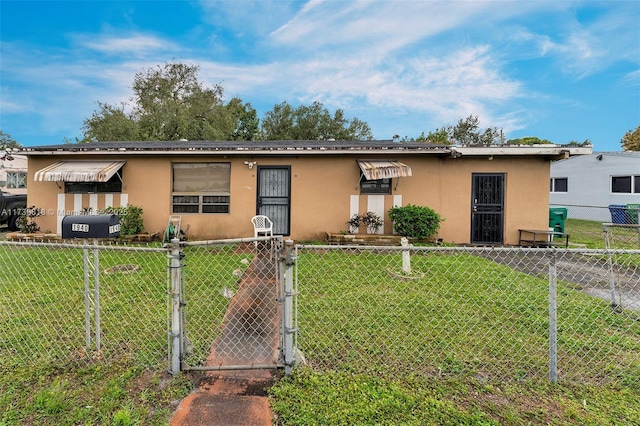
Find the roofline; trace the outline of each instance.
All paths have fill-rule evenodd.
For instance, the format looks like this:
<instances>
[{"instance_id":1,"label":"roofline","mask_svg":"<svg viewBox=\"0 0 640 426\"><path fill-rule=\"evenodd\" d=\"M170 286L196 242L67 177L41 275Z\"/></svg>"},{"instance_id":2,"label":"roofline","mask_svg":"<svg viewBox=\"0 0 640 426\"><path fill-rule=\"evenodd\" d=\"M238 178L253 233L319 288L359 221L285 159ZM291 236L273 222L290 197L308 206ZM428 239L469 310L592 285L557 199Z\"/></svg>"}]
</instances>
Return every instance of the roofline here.
<instances>
[{"instance_id":1,"label":"roofline","mask_svg":"<svg viewBox=\"0 0 640 426\"><path fill-rule=\"evenodd\" d=\"M402 154L450 156L455 158L481 156L562 156L592 154L592 146L580 147L568 145L515 145L469 146L443 145L415 142L372 141L278 141L247 142L223 141L165 141L163 142L99 142L83 144L72 144L26 147L19 153L26 156L91 155L156 155L161 156L170 155L209 156L213 155L226 156L287 156L364 154L369 155L373 154L396 155Z\"/></svg>"},{"instance_id":2,"label":"roofline","mask_svg":"<svg viewBox=\"0 0 640 426\"><path fill-rule=\"evenodd\" d=\"M498 155L510 156L513 155L556 155L560 156L569 155L584 155L592 153L592 146L581 147L562 145L541 144L539 145L520 145L498 146L483 147L457 146L452 149L464 156L475 156Z\"/></svg>"},{"instance_id":3,"label":"roofline","mask_svg":"<svg viewBox=\"0 0 640 426\"><path fill-rule=\"evenodd\" d=\"M25 153L26 156L32 156L83 155L150 155L187 155L191 156L198 155L247 156L281 156L318 155L361 154L365 153L373 155L378 154L451 154L451 149L412 150L402 149L359 149L341 150L319 149L257 150L150 150L123 150L110 150L106 151L102 150L80 151L33 151Z\"/></svg>"},{"instance_id":4,"label":"roofline","mask_svg":"<svg viewBox=\"0 0 640 426\"><path fill-rule=\"evenodd\" d=\"M451 148L447 145L443 145L413 142L408 143L388 141L332 141L183 141L99 142L83 144L73 144L27 147L22 152L26 156L43 155L95 154L159 155L256 155L287 155L328 154L341 154L371 152L378 152L401 153L412 152L449 153Z\"/></svg>"}]
</instances>

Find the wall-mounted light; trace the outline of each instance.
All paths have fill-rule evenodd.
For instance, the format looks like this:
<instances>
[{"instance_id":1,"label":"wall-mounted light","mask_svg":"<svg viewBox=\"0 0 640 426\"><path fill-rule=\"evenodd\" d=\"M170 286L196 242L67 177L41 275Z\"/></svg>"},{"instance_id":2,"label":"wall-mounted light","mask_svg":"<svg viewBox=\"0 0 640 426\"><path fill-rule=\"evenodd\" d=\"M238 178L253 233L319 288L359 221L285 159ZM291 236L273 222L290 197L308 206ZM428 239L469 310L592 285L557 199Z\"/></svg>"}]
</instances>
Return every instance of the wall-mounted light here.
<instances>
[{"instance_id":1,"label":"wall-mounted light","mask_svg":"<svg viewBox=\"0 0 640 426\"><path fill-rule=\"evenodd\" d=\"M599 161L601 161L603 159L603 155L601 154L599 155L595 158Z\"/></svg>"},{"instance_id":2,"label":"wall-mounted light","mask_svg":"<svg viewBox=\"0 0 640 426\"><path fill-rule=\"evenodd\" d=\"M244 164L248 166L248 167L250 171L253 167L253 166L257 164L257 162L253 161L244 161Z\"/></svg>"},{"instance_id":3,"label":"wall-mounted light","mask_svg":"<svg viewBox=\"0 0 640 426\"><path fill-rule=\"evenodd\" d=\"M494 159L493 156L494 155L490 155L488 158L489 161L492 161Z\"/></svg>"},{"instance_id":4,"label":"wall-mounted light","mask_svg":"<svg viewBox=\"0 0 640 426\"><path fill-rule=\"evenodd\" d=\"M4 151L6 152L0 157L0 160L5 161L13 161L14 159L14 158L8 151Z\"/></svg>"}]
</instances>

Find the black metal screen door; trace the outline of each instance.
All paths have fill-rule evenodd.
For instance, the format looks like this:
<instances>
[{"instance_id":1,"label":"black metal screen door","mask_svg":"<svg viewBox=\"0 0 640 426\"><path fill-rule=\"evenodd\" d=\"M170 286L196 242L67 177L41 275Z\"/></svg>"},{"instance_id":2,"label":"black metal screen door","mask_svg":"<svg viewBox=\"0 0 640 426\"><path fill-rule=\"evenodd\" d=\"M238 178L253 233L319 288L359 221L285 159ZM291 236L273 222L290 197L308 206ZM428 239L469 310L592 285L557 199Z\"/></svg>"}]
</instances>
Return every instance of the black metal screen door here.
<instances>
[{"instance_id":1,"label":"black metal screen door","mask_svg":"<svg viewBox=\"0 0 640 426\"><path fill-rule=\"evenodd\" d=\"M286 236L290 234L290 167L274 166L258 166L257 214L264 215L270 218L274 224L273 235L282 235Z\"/></svg>"},{"instance_id":2,"label":"black metal screen door","mask_svg":"<svg viewBox=\"0 0 640 426\"><path fill-rule=\"evenodd\" d=\"M471 243L476 244L503 244L504 206L504 174L472 174L472 198L471 227Z\"/></svg>"}]
</instances>

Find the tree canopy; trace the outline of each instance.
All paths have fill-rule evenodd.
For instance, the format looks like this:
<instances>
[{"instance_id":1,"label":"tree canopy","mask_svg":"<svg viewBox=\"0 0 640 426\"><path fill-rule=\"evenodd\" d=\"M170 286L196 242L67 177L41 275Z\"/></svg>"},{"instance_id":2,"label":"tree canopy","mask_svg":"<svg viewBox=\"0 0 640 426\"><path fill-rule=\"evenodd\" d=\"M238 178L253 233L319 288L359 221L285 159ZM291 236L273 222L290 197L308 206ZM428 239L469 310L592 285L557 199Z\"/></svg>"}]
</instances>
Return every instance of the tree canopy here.
<instances>
[{"instance_id":1,"label":"tree canopy","mask_svg":"<svg viewBox=\"0 0 640 426\"><path fill-rule=\"evenodd\" d=\"M627 131L621 140L621 145L625 151L640 151L640 124L635 130L631 130Z\"/></svg>"},{"instance_id":2,"label":"tree canopy","mask_svg":"<svg viewBox=\"0 0 640 426\"><path fill-rule=\"evenodd\" d=\"M516 138L507 140L507 145L528 145L549 144L554 144L549 140L545 139L541 139L537 137L523 137L521 138Z\"/></svg>"},{"instance_id":3,"label":"tree canopy","mask_svg":"<svg viewBox=\"0 0 640 426\"><path fill-rule=\"evenodd\" d=\"M133 84L134 95L130 102L115 106L106 103L98 102L98 109L83 123L84 141L176 140L180 139L205 140L236 139L251 132L256 133L257 125L252 117L256 114L250 104L244 104L239 100L234 98L227 104L222 103L223 89L220 85L205 87L198 79L199 66L171 62L135 74Z\"/></svg>"},{"instance_id":4,"label":"tree canopy","mask_svg":"<svg viewBox=\"0 0 640 426\"><path fill-rule=\"evenodd\" d=\"M261 137L266 140L326 140L330 139L343 140L371 140L373 136L368 124L356 118L349 120L345 117L344 111L338 109L333 115L319 102L315 102L310 106L301 105L295 108L286 102L282 102L266 113L263 119L261 129Z\"/></svg>"},{"instance_id":5,"label":"tree canopy","mask_svg":"<svg viewBox=\"0 0 640 426\"><path fill-rule=\"evenodd\" d=\"M341 108L332 113L320 102L294 107L285 101L276 105L260 120L251 104L236 97L225 103L223 99L224 89L218 84L208 87L198 80L199 66L175 62L169 62L135 74L132 87L134 94L130 101L115 105L97 101L98 108L83 123L83 136L75 142L156 140L161 141L185 139L192 140L329 140L373 140L373 134L368 124L356 118L348 119ZM554 143L548 140L535 137L527 137L505 140L503 130L495 127L480 128L478 115L470 115L453 125L447 125L414 138L405 137L401 140L432 143L442 145L454 144L472 146L483 146L509 144L525 145ZM633 131L628 131L620 141L624 150L640 151L640 125ZM3 146L15 141L0 131ZM592 143L588 139L581 143L573 141L569 145L588 145ZM392 139L400 140L398 134Z\"/></svg>"},{"instance_id":6,"label":"tree canopy","mask_svg":"<svg viewBox=\"0 0 640 426\"><path fill-rule=\"evenodd\" d=\"M451 140L460 145L478 145L483 146L495 144L500 144L504 143L502 136L502 132L495 127L489 127L484 130L480 129L478 116L471 115L464 119L460 119L455 126L449 126L447 129Z\"/></svg>"},{"instance_id":7,"label":"tree canopy","mask_svg":"<svg viewBox=\"0 0 640 426\"><path fill-rule=\"evenodd\" d=\"M450 139L449 133L446 128L440 128L433 132L429 131L427 135L423 132L417 138L413 138L409 139L406 137L401 140L405 141L410 141L430 143L435 144L446 145L450 145L453 143ZM398 139L400 135L395 135L394 140Z\"/></svg>"},{"instance_id":8,"label":"tree canopy","mask_svg":"<svg viewBox=\"0 0 640 426\"><path fill-rule=\"evenodd\" d=\"M13 139L11 135L0 130L0 151L3 151L11 149L18 149L22 148L22 145Z\"/></svg>"},{"instance_id":9,"label":"tree canopy","mask_svg":"<svg viewBox=\"0 0 640 426\"><path fill-rule=\"evenodd\" d=\"M227 103L223 102L223 88L219 85L208 87L198 80L199 66L170 62L135 74L132 88L134 93L129 103L125 102L119 105L98 102L98 109L88 118L84 120L82 141L117 141L156 140L160 141L186 139L191 140L255 140L260 138L267 140L321 140L333 138L343 140L364 140L373 138L369 125L356 118L348 120L340 108L332 114L317 101L310 106L302 105L296 108L285 102L274 106L273 110L267 112L261 124L256 111L250 104L236 97Z\"/></svg>"},{"instance_id":10,"label":"tree canopy","mask_svg":"<svg viewBox=\"0 0 640 426\"><path fill-rule=\"evenodd\" d=\"M425 136L424 132L417 138L408 139L406 136L403 140L441 144L454 144L476 146L485 146L504 143L502 130L499 130L495 127L489 127L483 130L480 129L478 116L471 115L463 119L459 119L457 125L448 125L438 129L434 132L430 132Z\"/></svg>"}]
</instances>

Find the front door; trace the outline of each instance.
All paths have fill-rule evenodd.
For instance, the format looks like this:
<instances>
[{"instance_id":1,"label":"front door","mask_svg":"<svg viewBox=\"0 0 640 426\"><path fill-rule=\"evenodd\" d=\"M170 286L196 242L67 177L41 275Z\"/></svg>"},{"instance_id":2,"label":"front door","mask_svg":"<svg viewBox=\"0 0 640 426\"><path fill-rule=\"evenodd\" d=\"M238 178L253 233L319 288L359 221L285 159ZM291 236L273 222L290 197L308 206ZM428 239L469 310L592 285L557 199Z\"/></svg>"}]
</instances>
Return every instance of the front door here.
<instances>
[{"instance_id":1,"label":"front door","mask_svg":"<svg viewBox=\"0 0 640 426\"><path fill-rule=\"evenodd\" d=\"M503 244L504 211L504 190L505 174L489 174L479 173L477 174L472 174L472 192L471 233L471 243L476 244Z\"/></svg>"},{"instance_id":2,"label":"front door","mask_svg":"<svg viewBox=\"0 0 640 426\"><path fill-rule=\"evenodd\" d=\"M257 214L266 216L270 218L274 225L273 230L274 235L282 235L286 236L290 235L290 166L258 166Z\"/></svg>"}]
</instances>

